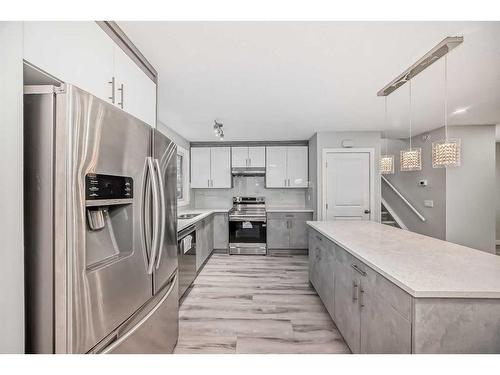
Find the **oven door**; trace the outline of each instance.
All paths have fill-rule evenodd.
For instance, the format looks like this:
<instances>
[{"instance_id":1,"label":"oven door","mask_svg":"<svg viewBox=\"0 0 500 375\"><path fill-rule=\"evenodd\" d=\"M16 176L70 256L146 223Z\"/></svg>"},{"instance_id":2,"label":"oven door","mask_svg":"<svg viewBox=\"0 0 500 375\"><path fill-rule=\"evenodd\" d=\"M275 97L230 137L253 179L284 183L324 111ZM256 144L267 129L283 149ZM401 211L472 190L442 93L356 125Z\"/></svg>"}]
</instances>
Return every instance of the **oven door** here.
<instances>
[{"instance_id":1,"label":"oven door","mask_svg":"<svg viewBox=\"0 0 500 375\"><path fill-rule=\"evenodd\" d=\"M229 231L230 237L229 242L230 254L261 254L265 255L267 253L266 244L266 235L267 225L264 218L260 221L251 220L247 221L244 219L230 219L229 224Z\"/></svg>"}]
</instances>

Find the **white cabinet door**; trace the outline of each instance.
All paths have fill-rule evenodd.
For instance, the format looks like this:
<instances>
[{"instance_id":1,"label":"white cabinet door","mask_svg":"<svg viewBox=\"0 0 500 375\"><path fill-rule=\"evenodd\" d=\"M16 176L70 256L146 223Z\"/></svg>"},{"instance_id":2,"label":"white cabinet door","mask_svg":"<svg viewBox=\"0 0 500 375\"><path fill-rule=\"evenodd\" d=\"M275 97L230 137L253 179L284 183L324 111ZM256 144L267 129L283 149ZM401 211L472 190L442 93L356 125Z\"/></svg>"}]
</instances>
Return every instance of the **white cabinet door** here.
<instances>
[{"instance_id":1,"label":"white cabinet door","mask_svg":"<svg viewBox=\"0 0 500 375\"><path fill-rule=\"evenodd\" d=\"M287 175L288 187L308 187L308 146L291 146L287 148Z\"/></svg>"},{"instance_id":2,"label":"white cabinet door","mask_svg":"<svg viewBox=\"0 0 500 375\"><path fill-rule=\"evenodd\" d=\"M24 59L33 65L61 80L74 85L104 100L109 101L112 94L111 81L113 74L113 56L115 44L101 28L94 22L89 21L69 22L36 22L26 21L24 25Z\"/></svg>"},{"instance_id":3,"label":"white cabinet door","mask_svg":"<svg viewBox=\"0 0 500 375\"><path fill-rule=\"evenodd\" d=\"M232 167L246 167L248 162L248 147L233 147L231 148L232 156Z\"/></svg>"},{"instance_id":4,"label":"white cabinet door","mask_svg":"<svg viewBox=\"0 0 500 375\"><path fill-rule=\"evenodd\" d=\"M116 104L125 111L156 128L156 85L129 57L122 49L116 46L114 50L114 61L116 85Z\"/></svg>"},{"instance_id":5,"label":"white cabinet door","mask_svg":"<svg viewBox=\"0 0 500 375\"><path fill-rule=\"evenodd\" d=\"M254 167L265 167L266 163L265 151L266 147L249 147L248 150L249 166Z\"/></svg>"},{"instance_id":6,"label":"white cabinet door","mask_svg":"<svg viewBox=\"0 0 500 375\"><path fill-rule=\"evenodd\" d=\"M231 152L230 147L210 147L211 153L211 188L231 188Z\"/></svg>"},{"instance_id":7,"label":"white cabinet door","mask_svg":"<svg viewBox=\"0 0 500 375\"><path fill-rule=\"evenodd\" d=\"M210 184L210 159L211 161L210 152L210 148L206 147L191 147L191 188L208 188Z\"/></svg>"},{"instance_id":8,"label":"white cabinet door","mask_svg":"<svg viewBox=\"0 0 500 375\"><path fill-rule=\"evenodd\" d=\"M287 160L287 147L281 146L273 146L269 147L266 147L266 188L278 188L285 187L286 185L287 174L286 170Z\"/></svg>"}]
</instances>

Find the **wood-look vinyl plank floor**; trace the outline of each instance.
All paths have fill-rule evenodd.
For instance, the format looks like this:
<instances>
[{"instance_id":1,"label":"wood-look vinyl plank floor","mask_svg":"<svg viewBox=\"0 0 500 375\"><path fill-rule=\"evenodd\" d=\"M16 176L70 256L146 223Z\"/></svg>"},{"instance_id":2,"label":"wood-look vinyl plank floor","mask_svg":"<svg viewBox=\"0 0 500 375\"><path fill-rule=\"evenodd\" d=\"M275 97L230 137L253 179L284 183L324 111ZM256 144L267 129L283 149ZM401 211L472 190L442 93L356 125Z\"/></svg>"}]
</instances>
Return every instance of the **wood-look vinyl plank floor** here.
<instances>
[{"instance_id":1,"label":"wood-look vinyl plank floor","mask_svg":"<svg viewBox=\"0 0 500 375\"><path fill-rule=\"evenodd\" d=\"M273 256L249 256L214 254L196 279L192 288L180 307L179 341L174 353L203 353L212 354L247 353L262 354L285 353L349 353L349 349L315 291L308 283L308 257L303 255Z\"/></svg>"}]
</instances>

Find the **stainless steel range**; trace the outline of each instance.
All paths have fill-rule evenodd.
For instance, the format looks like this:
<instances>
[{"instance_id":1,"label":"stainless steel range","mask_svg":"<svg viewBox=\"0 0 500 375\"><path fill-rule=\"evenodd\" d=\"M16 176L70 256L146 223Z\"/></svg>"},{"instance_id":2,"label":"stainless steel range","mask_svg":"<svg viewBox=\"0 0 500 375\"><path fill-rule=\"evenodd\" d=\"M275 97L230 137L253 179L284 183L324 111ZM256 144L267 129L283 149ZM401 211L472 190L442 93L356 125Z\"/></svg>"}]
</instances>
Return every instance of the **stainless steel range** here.
<instances>
[{"instance_id":1,"label":"stainless steel range","mask_svg":"<svg viewBox=\"0 0 500 375\"><path fill-rule=\"evenodd\" d=\"M229 213L229 254L267 255L266 236L267 225L266 220L265 197L233 197L233 207Z\"/></svg>"}]
</instances>

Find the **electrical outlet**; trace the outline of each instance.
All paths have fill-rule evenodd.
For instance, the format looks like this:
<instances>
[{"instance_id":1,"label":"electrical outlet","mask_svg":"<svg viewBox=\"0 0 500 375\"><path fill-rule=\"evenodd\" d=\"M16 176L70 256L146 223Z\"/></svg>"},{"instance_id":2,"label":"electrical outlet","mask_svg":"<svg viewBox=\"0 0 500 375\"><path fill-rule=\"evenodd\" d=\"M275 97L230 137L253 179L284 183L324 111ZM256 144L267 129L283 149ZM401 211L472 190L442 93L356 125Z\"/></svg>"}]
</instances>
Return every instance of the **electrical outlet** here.
<instances>
[{"instance_id":1,"label":"electrical outlet","mask_svg":"<svg viewBox=\"0 0 500 375\"><path fill-rule=\"evenodd\" d=\"M434 203L433 200L424 200L424 206L427 207L432 207L430 208L434 207Z\"/></svg>"}]
</instances>

